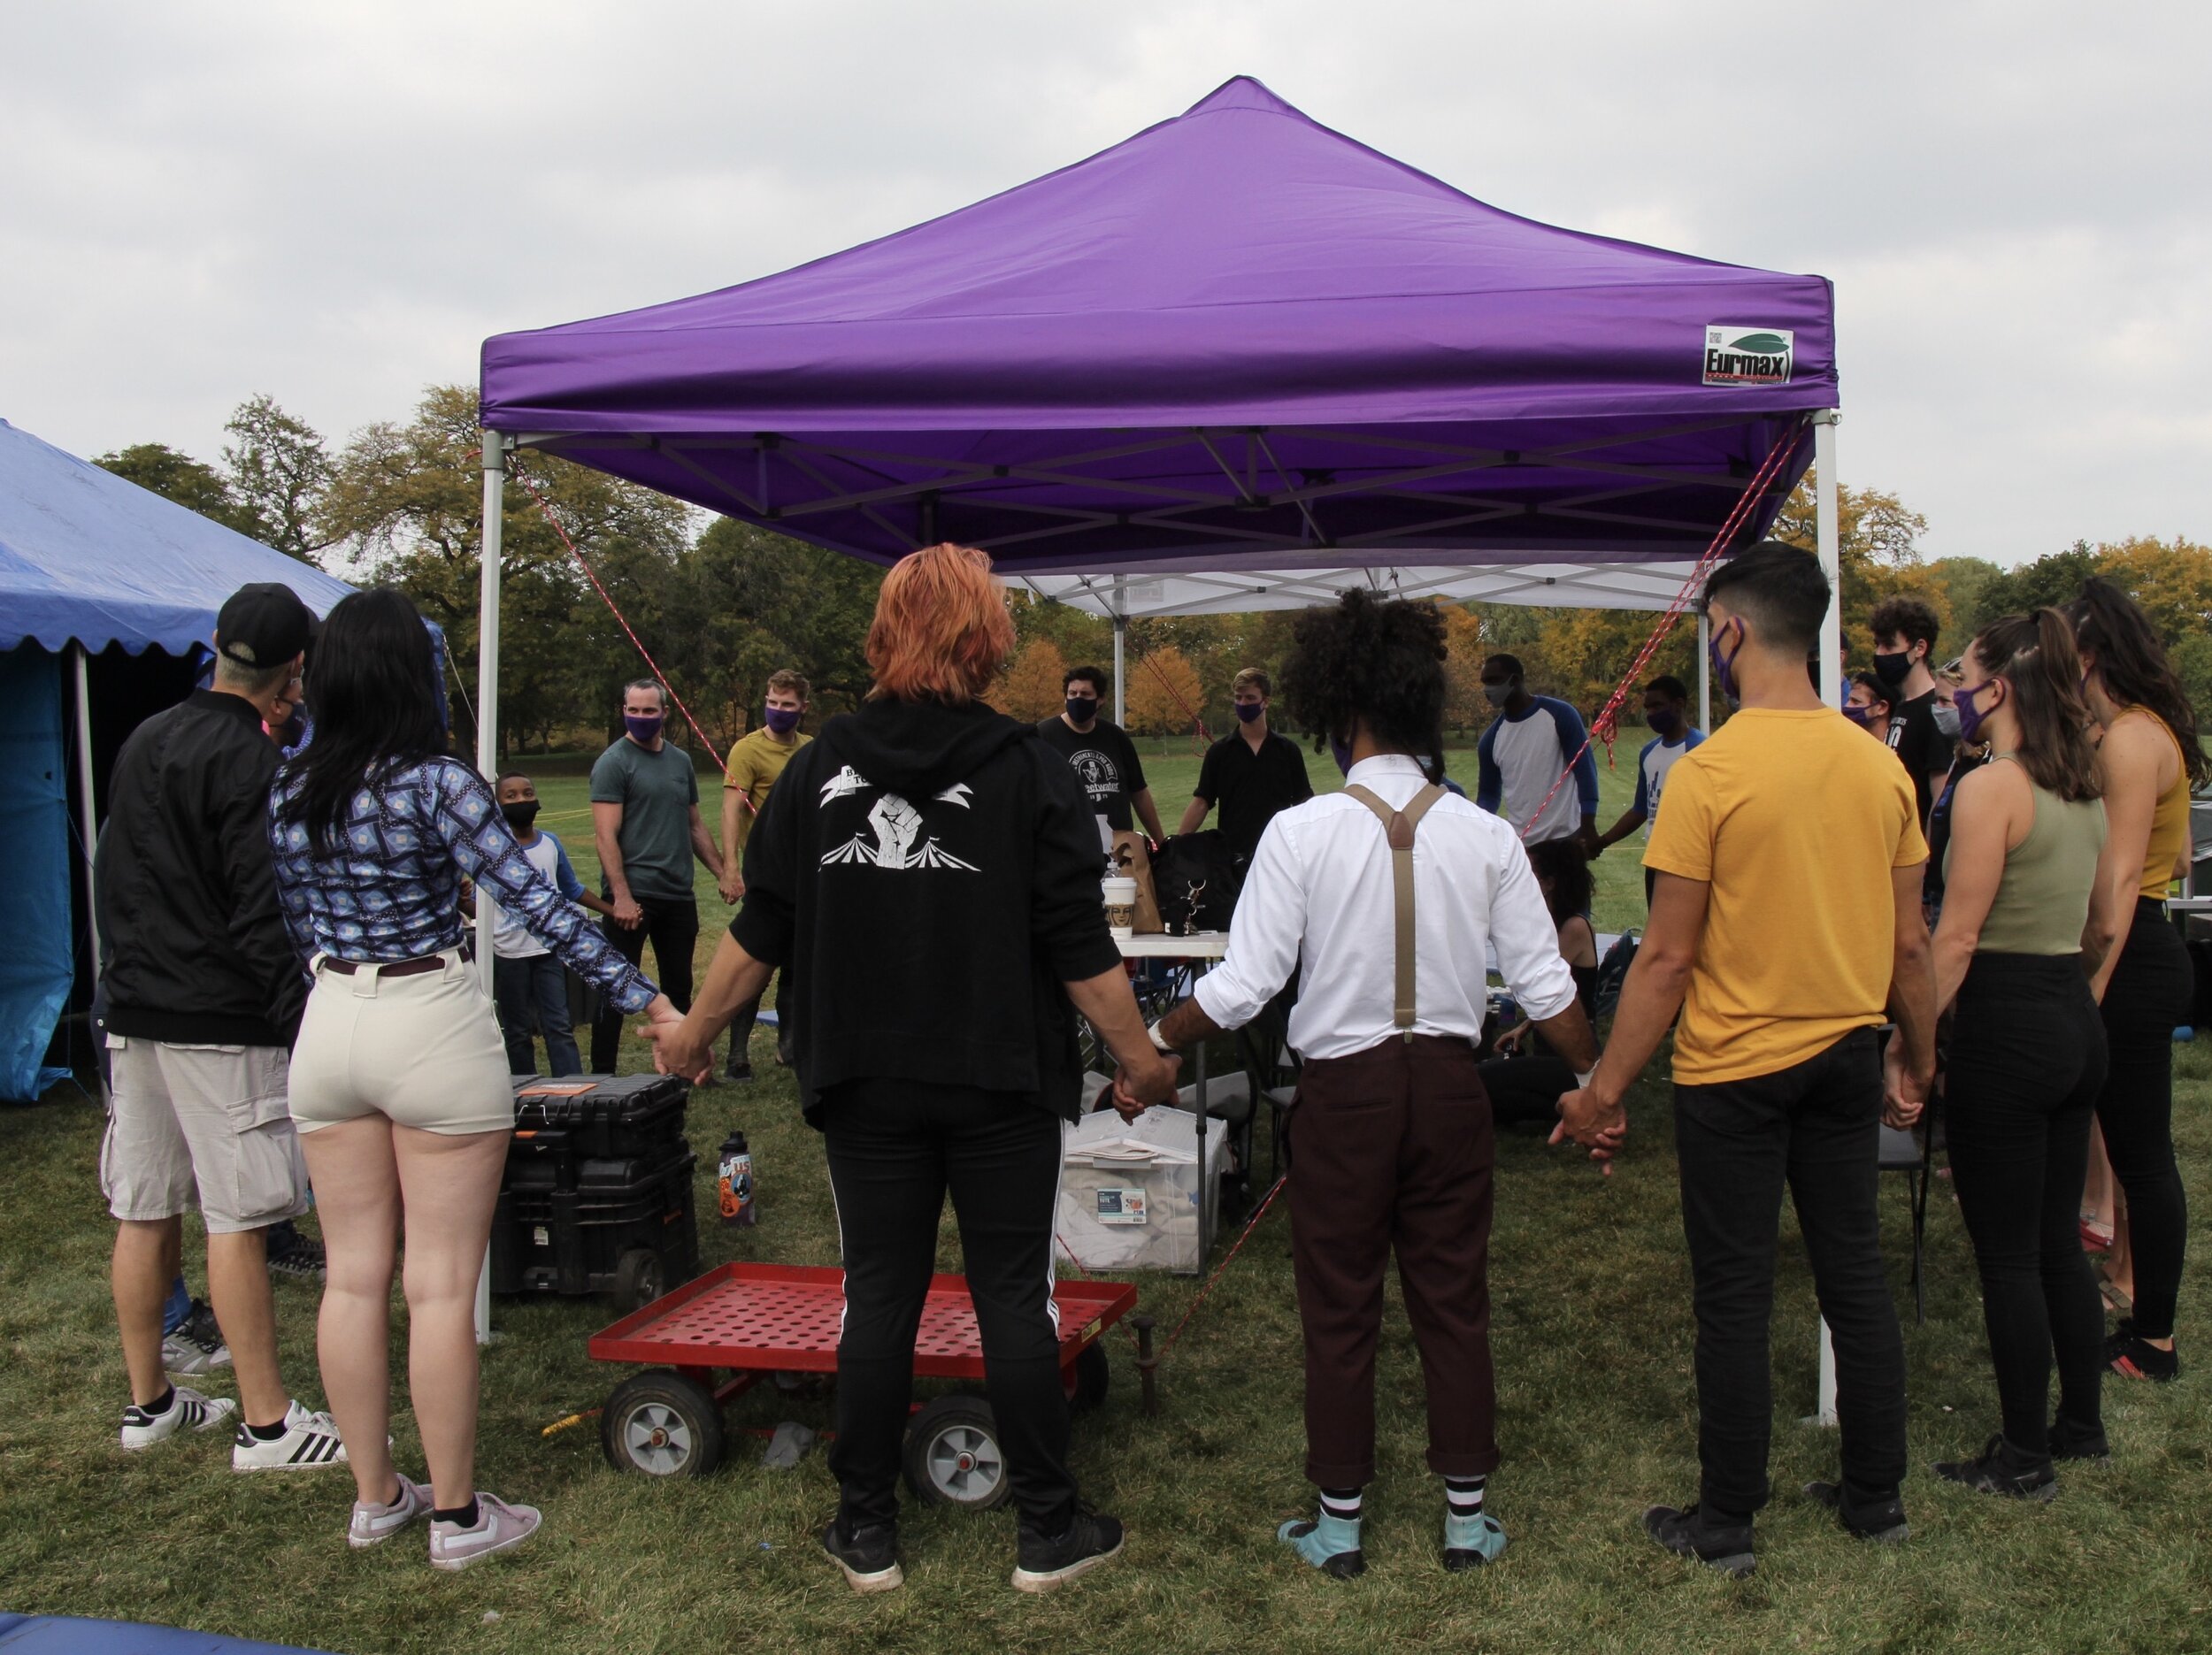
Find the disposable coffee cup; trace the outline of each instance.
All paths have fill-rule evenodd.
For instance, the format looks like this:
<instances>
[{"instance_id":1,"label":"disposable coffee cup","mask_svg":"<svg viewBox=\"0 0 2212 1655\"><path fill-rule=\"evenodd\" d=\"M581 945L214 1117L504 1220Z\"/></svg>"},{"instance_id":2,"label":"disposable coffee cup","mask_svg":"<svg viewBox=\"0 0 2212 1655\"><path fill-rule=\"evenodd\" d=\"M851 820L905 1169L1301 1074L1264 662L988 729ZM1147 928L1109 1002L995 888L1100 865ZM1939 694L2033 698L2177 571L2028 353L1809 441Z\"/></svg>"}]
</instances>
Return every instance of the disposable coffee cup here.
<instances>
[{"instance_id":1,"label":"disposable coffee cup","mask_svg":"<svg viewBox=\"0 0 2212 1655\"><path fill-rule=\"evenodd\" d=\"M1110 933L1115 939L1125 939L1133 936L1137 897L1137 881L1132 877L1110 877L1102 881L1102 898Z\"/></svg>"}]
</instances>

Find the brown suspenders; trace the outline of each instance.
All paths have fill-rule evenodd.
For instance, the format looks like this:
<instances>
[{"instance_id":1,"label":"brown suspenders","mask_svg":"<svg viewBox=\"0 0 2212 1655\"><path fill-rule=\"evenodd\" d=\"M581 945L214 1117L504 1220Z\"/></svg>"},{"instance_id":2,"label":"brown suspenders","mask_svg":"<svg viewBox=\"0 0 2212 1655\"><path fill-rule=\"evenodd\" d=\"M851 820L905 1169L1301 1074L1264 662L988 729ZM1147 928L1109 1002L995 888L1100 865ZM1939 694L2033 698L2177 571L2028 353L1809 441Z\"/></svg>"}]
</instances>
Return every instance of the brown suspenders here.
<instances>
[{"instance_id":1,"label":"brown suspenders","mask_svg":"<svg viewBox=\"0 0 2212 1655\"><path fill-rule=\"evenodd\" d=\"M1365 807L1384 824L1392 855L1394 893L1395 993L1394 1024L1408 1041L1411 1039L1415 1017L1416 954L1415 899L1412 853L1417 825L1431 807L1445 794L1442 787L1428 783L1414 794L1402 811L1394 811L1363 785L1349 785L1343 791Z\"/></svg>"}]
</instances>

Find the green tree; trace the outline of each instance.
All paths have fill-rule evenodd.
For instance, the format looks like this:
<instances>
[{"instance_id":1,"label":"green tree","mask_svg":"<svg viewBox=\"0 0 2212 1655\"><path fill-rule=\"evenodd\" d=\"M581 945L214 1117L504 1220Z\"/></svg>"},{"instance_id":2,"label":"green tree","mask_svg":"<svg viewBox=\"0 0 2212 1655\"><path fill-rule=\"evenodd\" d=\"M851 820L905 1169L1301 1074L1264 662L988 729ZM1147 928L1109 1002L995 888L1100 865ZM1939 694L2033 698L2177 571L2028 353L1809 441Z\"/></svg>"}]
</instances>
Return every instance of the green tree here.
<instances>
[{"instance_id":1,"label":"green tree","mask_svg":"<svg viewBox=\"0 0 2212 1655\"><path fill-rule=\"evenodd\" d=\"M331 541L321 523L321 507L335 469L321 436L304 422L287 413L266 394L254 396L236 409L225 428L236 441L222 448L231 496L254 524L253 537L290 555L311 563Z\"/></svg>"},{"instance_id":2,"label":"green tree","mask_svg":"<svg viewBox=\"0 0 2212 1655\"><path fill-rule=\"evenodd\" d=\"M133 445L94 457L93 463L128 481L244 534L254 535L259 525L253 513L236 498L222 474L211 466L166 445L150 442Z\"/></svg>"},{"instance_id":3,"label":"green tree","mask_svg":"<svg viewBox=\"0 0 2212 1655\"><path fill-rule=\"evenodd\" d=\"M1918 542L1929 527L1924 516L1908 508L1893 492L1839 485L1838 513L1841 621L1849 670L1870 668L1873 646L1868 624L1873 609L1886 596L1909 594L1925 599L1937 613L1943 639L1960 643L1949 592L1924 563ZM1774 539L1816 552L1815 474L1810 469L1780 510L1771 533Z\"/></svg>"}]
</instances>

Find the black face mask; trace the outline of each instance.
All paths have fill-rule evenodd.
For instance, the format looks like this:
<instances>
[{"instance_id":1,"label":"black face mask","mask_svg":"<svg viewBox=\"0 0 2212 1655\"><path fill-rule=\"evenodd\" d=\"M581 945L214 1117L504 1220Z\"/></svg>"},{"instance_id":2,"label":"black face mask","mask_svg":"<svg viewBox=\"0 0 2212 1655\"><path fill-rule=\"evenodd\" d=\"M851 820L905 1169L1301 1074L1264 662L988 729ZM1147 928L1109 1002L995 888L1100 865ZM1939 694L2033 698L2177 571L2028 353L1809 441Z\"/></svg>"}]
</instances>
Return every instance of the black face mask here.
<instances>
[{"instance_id":1,"label":"black face mask","mask_svg":"<svg viewBox=\"0 0 2212 1655\"><path fill-rule=\"evenodd\" d=\"M1895 653L1876 653L1872 658L1873 673L1886 686L1893 688L1901 686L1910 672L1911 659L1909 652Z\"/></svg>"},{"instance_id":2,"label":"black face mask","mask_svg":"<svg viewBox=\"0 0 2212 1655\"><path fill-rule=\"evenodd\" d=\"M500 808L502 815L512 831L518 836L531 831L534 821L540 809L540 802L534 801L502 804Z\"/></svg>"}]
</instances>

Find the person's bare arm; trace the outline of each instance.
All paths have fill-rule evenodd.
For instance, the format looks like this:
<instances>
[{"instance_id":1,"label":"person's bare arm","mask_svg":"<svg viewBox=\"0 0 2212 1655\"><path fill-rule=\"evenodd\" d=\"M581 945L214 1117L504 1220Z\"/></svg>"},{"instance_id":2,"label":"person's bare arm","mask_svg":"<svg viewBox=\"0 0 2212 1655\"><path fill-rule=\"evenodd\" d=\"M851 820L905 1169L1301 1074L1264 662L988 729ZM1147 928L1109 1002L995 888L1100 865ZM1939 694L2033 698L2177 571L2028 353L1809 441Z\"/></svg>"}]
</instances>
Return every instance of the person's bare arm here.
<instances>
[{"instance_id":1,"label":"person's bare arm","mask_svg":"<svg viewBox=\"0 0 2212 1655\"><path fill-rule=\"evenodd\" d=\"M1162 1054L1149 1038L1124 969L1117 965L1090 978L1067 982L1064 985L1072 1003L1111 1051L1119 1067L1112 1093L1114 1107L1128 1120L1153 1103L1164 1103L1174 1098L1179 1060Z\"/></svg>"},{"instance_id":2,"label":"person's bare arm","mask_svg":"<svg viewBox=\"0 0 2212 1655\"><path fill-rule=\"evenodd\" d=\"M696 857L716 878L718 885L723 875L723 861L713 835L706 826L701 808L695 802L688 808L688 823L691 845Z\"/></svg>"},{"instance_id":3,"label":"person's bare arm","mask_svg":"<svg viewBox=\"0 0 2212 1655\"><path fill-rule=\"evenodd\" d=\"M626 808L621 803L594 801L592 809L595 850L612 899L612 918L624 928L634 928L642 923L642 911L631 893L618 840Z\"/></svg>"},{"instance_id":4,"label":"person's bare arm","mask_svg":"<svg viewBox=\"0 0 2212 1655\"><path fill-rule=\"evenodd\" d=\"M1937 1004L1932 946L1923 913L1922 900L1925 860L1893 870L1893 974L1887 1005L1888 1015L1897 1029L1886 1055L1885 1117L1892 1127L1909 1128L1918 1117L1932 1084L1936 1061L1935 1042Z\"/></svg>"},{"instance_id":5,"label":"person's bare arm","mask_svg":"<svg viewBox=\"0 0 2212 1655\"><path fill-rule=\"evenodd\" d=\"M2124 947L2153 824L2158 793L2162 758L2175 756L2170 743L2144 717L2126 717L2115 724L2105 734L2101 751L2106 775L2107 835L2095 875L2104 893L2115 933L2092 979L2093 992L2101 1002Z\"/></svg>"},{"instance_id":6,"label":"person's bare arm","mask_svg":"<svg viewBox=\"0 0 2212 1655\"><path fill-rule=\"evenodd\" d=\"M588 890L581 890L573 900L588 911L611 918L615 917L615 911L612 904Z\"/></svg>"},{"instance_id":7,"label":"person's bare arm","mask_svg":"<svg viewBox=\"0 0 2212 1655\"><path fill-rule=\"evenodd\" d=\"M1590 1149L1594 1159L1609 1159L1625 1130L1624 1096L1671 1027L1686 994L1705 922L1710 884L1661 871L1655 877L1647 929L1624 983L1609 1042L1588 1085L1560 1099L1561 1122L1552 1139L1571 1138Z\"/></svg>"},{"instance_id":8,"label":"person's bare arm","mask_svg":"<svg viewBox=\"0 0 2212 1655\"><path fill-rule=\"evenodd\" d=\"M741 856L749 800L743 787L726 787L723 790L722 819L723 868L718 881L718 891L725 902L733 904L741 900L745 890L741 874Z\"/></svg>"},{"instance_id":9,"label":"person's bare arm","mask_svg":"<svg viewBox=\"0 0 2212 1655\"><path fill-rule=\"evenodd\" d=\"M1600 835L1597 841L1601 848L1608 847L1628 837L1647 821L1647 813L1632 806L1620 816L1613 825Z\"/></svg>"},{"instance_id":10,"label":"person's bare arm","mask_svg":"<svg viewBox=\"0 0 2212 1655\"><path fill-rule=\"evenodd\" d=\"M1964 978L2001 881L2016 801L2007 796L2016 787L2025 795L2024 778L2015 765L1992 765L1963 776L1953 793L1949 862L1941 916L1932 946L1935 1004L1939 1012L1951 1003Z\"/></svg>"},{"instance_id":11,"label":"person's bare arm","mask_svg":"<svg viewBox=\"0 0 2212 1655\"><path fill-rule=\"evenodd\" d=\"M1138 791L1132 800L1133 808L1137 817L1144 825L1153 843L1156 845L1164 839L1165 836L1160 817L1149 787Z\"/></svg>"},{"instance_id":12,"label":"person's bare arm","mask_svg":"<svg viewBox=\"0 0 2212 1655\"><path fill-rule=\"evenodd\" d=\"M738 1009L763 992L774 968L752 957L733 933L726 932L718 945L705 977L680 1025L644 1027L639 1032L654 1043L655 1066L659 1072L700 1081L712 1072L712 1042L731 1024Z\"/></svg>"},{"instance_id":13,"label":"person's bare arm","mask_svg":"<svg viewBox=\"0 0 2212 1655\"><path fill-rule=\"evenodd\" d=\"M1179 835L1187 835L1197 831L1202 825L1212 807L1210 801L1202 796L1194 795L1182 817L1178 831Z\"/></svg>"}]
</instances>

